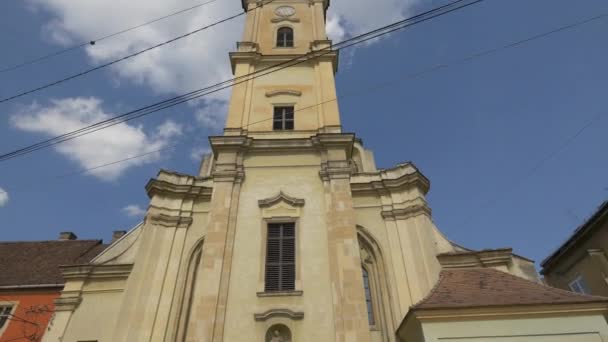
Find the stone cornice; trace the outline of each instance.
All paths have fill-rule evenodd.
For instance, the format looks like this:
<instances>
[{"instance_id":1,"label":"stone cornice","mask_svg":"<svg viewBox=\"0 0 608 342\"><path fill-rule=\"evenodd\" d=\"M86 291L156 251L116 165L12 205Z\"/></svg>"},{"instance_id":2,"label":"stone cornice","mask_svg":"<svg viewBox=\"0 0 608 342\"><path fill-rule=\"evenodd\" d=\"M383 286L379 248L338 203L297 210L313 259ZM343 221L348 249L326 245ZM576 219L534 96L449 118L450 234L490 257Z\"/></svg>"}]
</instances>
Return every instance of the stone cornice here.
<instances>
[{"instance_id":1,"label":"stone cornice","mask_svg":"<svg viewBox=\"0 0 608 342\"><path fill-rule=\"evenodd\" d=\"M598 300L598 302L564 304L536 305L519 305L497 306L478 308L474 307L466 308L440 309L414 309L411 314L421 321L437 321L458 319L463 321L470 320L506 318L518 318L538 316L557 315L562 315L569 316L579 314L598 314L600 315L608 313L608 302Z\"/></svg>"},{"instance_id":2,"label":"stone cornice","mask_svg":"<svg viewBox=\"0 0 608 342\"><path fill-rule=\"evenodd\" d=\"M384 194L402 190L412 187L418 187L424 195L429 192L430 186L429 180L410 162L405 164L401 164L393 168L371 173L361 173L354 175L351 181L351 187L354 195L370 193L379 194Z\"/></svg>"},{"instance_id":3,"label":"stone cornice","mask_svg":"<svg viewBox=\"0 0 608 342\"><path fill-rule=\"evenodd\" d=\"M75 297L64 297L56 298L54 301L55 308L53 309L57 312L62 311L73 311L78 307L82 300L83 299L79 296Z\"/></svg>"},{"instance_id":4,"label":"stone cornice","mask_svg":"<svg viewBox=\"0 0 608 342\"><path fill-rule=\"evenodd\" d=\"M479 267L491 267L508 266L513 263L513 254L511 248L505 248L501 249L453 253L438 254L437 258L441 266L446 269L470 268Z\"/></svg>"},{"instance_id":5,"label":"stone cornice","mask_svg":"<svg viewBox=\"0 0 608 342\"><path fill-rule=\"evenodd\" d=\"M259 200L258 203L260 208L268 208L273 206L282 201L293 207L301 207L305 205L305 200L292 197L285 194L282 191L278 194L270 198L264 199Z\"/></svg>"},{"instance_id":6,"label":"stone cornice","mask_svg":"<svg viewBox=\"0 0 608 342\"><path fill-rule=\"evenodd\" d=\"M134 264L104 265L88 265L81 265L61 266L59 267L65 280L71 280L100 279L126 279L130 274Z\"/></svg>"},{"instance_id":7,"label":"stone cornice","mask_svg":"<svg viewBox=\"0 0 608 342\"><path fill-rule=\"evenodd\" d=\"M149 197L151 198L157 195L163 195L178 196L192 198L209 199L211 198L212 188L206 186L190 184L178 184L163 180L155 179L151 179L146 186L146 190Z\"/></svg>"},{"instance_id":8,"label":"stone cornice","mask_svg":"<svg viewBox=\"0 0 608 342\"><path fill-rule=\"evenodd\" d=\"M145 223L149 223L153 225L157 225L165 227L176 228L187 228L193 223L193 218L189 216L185 216L169 215L160 213L158 214L152 214L145 217Z\"/></svg>"},{"instance_id":9,"label":"stone cornice","mask_svg":"<svg viewBox=\"0 0 608 342\"><path fill-rule=\"evenodd\" d=\"M337 72L339 60L339 52L323 49L311 51L305 54L262 54L256 51L238 51L229 53L233 75L235 72L237 63L242 63L255 64L263 61L278 65L281 63L286 63L281 67L289 67L289 65L297 65L301 63L306 63L312 61L328 61L332 63L334 72Z\"/></svg>"},{"instance_id":10,"label":"stone cornice","mask_svg":"<svg viewBox=\"0 0 608 342\"><path fill-rule=\"evenodd\" d=\"M404 220L413 217L421 215L425 215L431 218L431 209L423 198L416 198L418 199L411 200L398 205L393 204L392 208L384 210L380 213L385 220Z\"/></svg>"},{"instance_id":11,"label":"stone cornice","mask_svg":"<svg viewBox=\"0 0 608 342\"><path fill-rule=\"evenodd\" d=\"M289 309L272 309L262 313L255 313L254 316L255 321L261 322L266 321L272 318L277 317L287 318L293 320L301 320L305 317L303 312L296 312Z\"/></svg>"}]
</instances>

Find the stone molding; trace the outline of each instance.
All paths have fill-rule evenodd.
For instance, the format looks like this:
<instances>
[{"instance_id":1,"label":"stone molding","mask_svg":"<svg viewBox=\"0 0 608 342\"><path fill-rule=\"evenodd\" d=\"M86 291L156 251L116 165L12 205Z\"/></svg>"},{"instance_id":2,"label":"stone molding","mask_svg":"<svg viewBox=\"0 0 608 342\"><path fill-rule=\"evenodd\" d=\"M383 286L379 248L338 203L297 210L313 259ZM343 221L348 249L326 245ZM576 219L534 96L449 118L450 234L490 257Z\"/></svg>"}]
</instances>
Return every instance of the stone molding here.
<instances>
[{"instance_id":1,"label":"stone molding","mask_svg":"<svg viewBox=\"0 0 608 342\"><path fill-rule=\"evenodd\" d=\"M404 163L393 168L371 173L359 173L353 176L351 183L351 187L354 195L361 194L386 194L407 189L413 187L419 188L423 194L427 194L430 188L430 181L411 163Z\"/></svg>"},{"instance_id":2,"label":"stone molding","mask_svg":"<svg viewBox=\"0 0 608 342\"><path fill-rule=\"evenodd\" d=\"M413 217L421 215L425 215L431 218L431 210L426 201L422 198L418 198L403 203L398 205L398 207L394 204L391 206L392 208L386 210L382 210L381 215L386 220L404 220Z\"/></svg>"},{"instance_id":3,"label":"stone molding","mask_svg":"<svg viewBox=\"0 0 608 342\"><path fill-rule=\"evenodd\" d=\"M64 297L56 298L54 301L55 309L53 309L57 312L64 311L73 311L77 309L79 305L82 301L82 299L79 295L78 297Z\"/></svg>"},{"instance_id":4,"label":"stone molding","mask_svg":"<svg viewBox=\"0 0 608 342\"><path fill-rule=\"evenodd\" d=\"M101 279L127 279L133 269L133 264L120 264L118 265L84 265L62 266L60 268L64 279L69 280Z\"/></svg>"},{"instance_id":5,"label":"stone molding","mask_svg":"<svg viewBox=\"0 0 608 342\"><path fill-rule=\"evenodd\" d=\"M446 253L437 255L437 258L441 266L445 269L474 268L477 267L485 267L489 268L491 267L510 266L513 261L513 254L511 248L506 248L502 249L488 250L465 252L451 253Z\"/></svg>"},{"instance_id":6,"label":"stone molding","mask_svg":"<svg viewBox=\"0 0 608 342\"><path fill-rule=\"evenodd\" d=\"M240 52L257 52L259 48L259 47L258 43L247 41L240 41L242 42L237 42L237 51Z\"/></svg>"},{"instance_id":7,"label":"stone molding","mask_svg":"<svg viewBox=\"0 0 608 342\"><path fill-rule=\"evenodd\" d=\"M265 94L266 97L272 97L282 95L288 95L300 97L302 94L302 92L297 90L289 89L282 89L284 90L279 90L267 91Z\"/></svg>"},{"instance_id":8,"label":"stone molding","mask_svg":"<svg viewBox=\"0 0 608 342\"><path fill-rule=\"evenodd\" d=\"M203 185L209 179L205 178L201 178L169 171L161 170L158 174L156 179L151 179L146 186L146 190L149 197L151 198L157 195L166 196L178 196L186 198L197 198L210 200L212 192L212 187Z\"/></svg>"},{"instance_id":9,"label":"stone molding","mask_svg":"<svg viewBox=\"0 0 608 342\"><path fill-rule=\"evenodd\" d=\"M177 216L164 214L160 213L161 214L151 214L145 217L145 223L149 223L153 225L157 225L165 227L174 228L187 228L193 223L193 218L189 216Z\"/></svg>"},{"instance_id":10,"label":"stone molding","mask_svg":"<svg viewBox=\"0 0 608 342\"><path fill-rule=\"evenodd\" d=\"M245 11L249 10L249 5L262 6L265 4L269 4L273 0L260 1L262 0L241 0L243 9ZM330 0L308 0L309 5L313 5L315 3L321 3L326 11L329 6L330 2Z\"/></svg>"},{"instance_id":11,"label":"stone molding","mask_svg":"<svg viewBox=\"0 0 608 342\"><path fill-rule=\"evenodd\" d=\"M280 317L287 318L293 320L302 320L304 317L304 312L299 312L293 311L289 309L271 309L263 313L254 313L254 320L258 322L262 322L276 317Z\"/></svg>"},{"instance_id":12,"label":"stone molding","mask_svg":"<svg viewBox=\"0 0 608 342\"><path fill-rule=\"evenodd\" d=\"M314 61L327 61L332 63L334 72L337 72L339 60L339 52L333 50L322 48L322 49L310 51L305 54L292 54L270 55L262 54L256 51L242 51L230 52L229 55L233 74L234 74L238 63L242 63L255 64L261 61L267 62L272 64L289 63L293 63L293 65Z\"/></svg>"},{"instance_id":13,"label":"stone molding","mask_svg":"<svg viewBox=\"0 0 608 342\"><path fill-rule=\"evenodd\" d=\"M273 206L277 204L282 201L293 207L301 207L305 205L305 200L289 196L284 193L281 190L278 194L270 198L258 200L258 204L260 208L268 208Z\"/></svg>"},{"instance_id":14,"label":"stone molding","mask_svg":"<svg viewBox=\"0 0 608 342\"><path fill-rule=\"evenodd\" d=\"M288 22L295 23L299 23L300 21L300 19L299 18L285 17L279 17L271 19L272 24L273 23L278 23L286 21Z\"/></svg>"}]
</instances>

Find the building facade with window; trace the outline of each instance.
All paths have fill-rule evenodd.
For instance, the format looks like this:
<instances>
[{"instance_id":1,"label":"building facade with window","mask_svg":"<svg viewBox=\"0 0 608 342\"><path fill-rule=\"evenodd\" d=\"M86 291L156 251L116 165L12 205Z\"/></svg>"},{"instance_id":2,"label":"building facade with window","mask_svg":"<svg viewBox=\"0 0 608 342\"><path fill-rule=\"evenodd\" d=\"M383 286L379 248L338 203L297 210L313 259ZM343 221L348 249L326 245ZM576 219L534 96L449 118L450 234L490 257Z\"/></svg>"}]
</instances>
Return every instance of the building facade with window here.
<instances>
[{"instance_id":1,"label":"building facade with window","mask_svg":"<svg viewBox=\"0 0 608 342\"><path fill-rule=\"evenodd\" d=\"M542 274L549 285L583 294L608 296L608 201L602 204L598 209L584 224L577 228L573 235L542 263Z\"/></svg>"},{"instance_id":2,"label":"building facade with window","mask_svg":"<svg viewBox=\"0 0 608 342\"><path fill-rule=\"evenodd\" d=\"M67 267L62 270L67 282L45 341L151 342L299 342L309 341L332 342L416 342L473 338L485 341L606 341L608 332L604 315L608 307L605 298L581 296L541 286L532 262L507 250L472 251L450 242L434 225L426 198L431 183L412 162L385 169L377 169L372 154L353 133L343 133L334 76L338 69L338 56L324 30L329 0L242 0L246 15L244 37L230 57L234 75L242 81L234 85L223 136L209 137L213 153L203 159L198 175L162 171L145 186L151 201L144 221L86 265ZM477 313L461 316L459 321L435 311L434 323L447 319L453 327L446 332L428 323L429 307L414 307L435 291L439 281L455 274L457 280L442 283L446 293L455 287L486 289L484 281L497 278L496 271L517 286L512 292L534 292L522 300L500 302L500 296L488 295L486 301L471 301L469 309ZM437 307L453 305L449 292L432 302ZM501 329L497 338L481 338L493 325ZM483 321L484 331L470 328ZM526 338L516 335L525 325ZM476 310L477 304L493 310ZM492 288L500 287L500 282L492 282Z\"/></svg>"},{"instance_id":3,"label":"building facade with window","mask_svg":"<svg viewBox=\"0 0 608 342\"><path fill-rule=\"evenodd\" d=\"M59 266L74 264L86 264L106 246L99 240L76 240L74 235L70 233L62 233L58 241L4 242L0 242L0 342L17 341L39 342L47 330L48 324L55 310L55 300L59 297L64 285L64 280Z\"/></svg>"}]
</instances>

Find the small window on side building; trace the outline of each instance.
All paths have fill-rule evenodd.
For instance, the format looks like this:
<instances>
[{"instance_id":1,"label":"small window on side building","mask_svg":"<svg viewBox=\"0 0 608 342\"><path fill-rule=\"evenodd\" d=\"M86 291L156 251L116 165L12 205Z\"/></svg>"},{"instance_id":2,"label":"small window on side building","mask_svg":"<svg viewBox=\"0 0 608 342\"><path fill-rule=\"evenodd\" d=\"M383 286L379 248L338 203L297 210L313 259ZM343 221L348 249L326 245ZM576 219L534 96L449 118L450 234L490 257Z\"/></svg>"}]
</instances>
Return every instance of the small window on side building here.
<instances>
[{"instance_id":1,"label":"small window on side building","mask_svg":"<svg viewBox=\"0 0 608 342\"><path fill-rule=\"evenodd\" d=\"M5 327L10 319L13 307L12 305L0 305L0 330Z\"/></svg>"},{"instance_id":2,"label":"small window on side building","mask_svg":"<svg viewBox=\"0 0 608 342\"><path fill-rule=\"evenodd\" d=\"M294 130L294 106L278 106L274 108L273 125L273 130Z\"/></svg>"},{"instance_id":3,"label":"small window on side building","mask_svg":"<svg viewBox=\"0 0 608 342\"><path fill-rule=\"evenodd\" d=\"M588 288L582 276L577 276L574 280L570 282L569 286L572 291L577 293L590 295L592 293L591 292Z\"/></svg>"}]
</instances>

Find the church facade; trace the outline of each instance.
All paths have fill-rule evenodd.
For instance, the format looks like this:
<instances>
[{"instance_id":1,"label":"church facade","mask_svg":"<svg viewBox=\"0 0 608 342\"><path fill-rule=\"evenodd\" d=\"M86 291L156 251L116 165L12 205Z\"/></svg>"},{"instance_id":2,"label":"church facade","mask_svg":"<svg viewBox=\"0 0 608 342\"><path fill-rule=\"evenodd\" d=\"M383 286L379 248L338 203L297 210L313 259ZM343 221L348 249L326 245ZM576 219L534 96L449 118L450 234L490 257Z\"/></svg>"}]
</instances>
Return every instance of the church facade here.
<instances>
[{"instance_id":1,"label":"church facade","mask_svg":"<svg viewBox=\"0 0 608 342\"><path fill-rule=\"evenodd\" d=\"M604 319L608 306L605 298L574 295L541 285L532 262L507 250L472 251L450 242L434 225L426 198L431 182L410 162L378 170L372 154L354 134L343 132L334 81L339 59L325 33L325 17L330 0L276 0L268 2L241 0L247 13L243 38L229 58L236 78L223 135L209 138L213 154L204 158L198 175L162 171L145 186L151 201L144 221L87 264L62 268L66 283L44 341L83 342L171 341L176 342L264 341L409 342L436 341L608 341L608 328ZM496 302L504 282L513 296L528 292L528 297ZM480 289L465 294L454 289L470 288ZM482 293L485 301L473 300Z\"/></svg>"}]
</instances>

